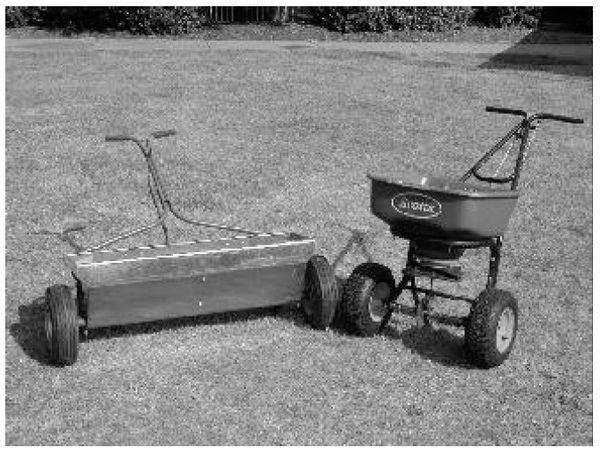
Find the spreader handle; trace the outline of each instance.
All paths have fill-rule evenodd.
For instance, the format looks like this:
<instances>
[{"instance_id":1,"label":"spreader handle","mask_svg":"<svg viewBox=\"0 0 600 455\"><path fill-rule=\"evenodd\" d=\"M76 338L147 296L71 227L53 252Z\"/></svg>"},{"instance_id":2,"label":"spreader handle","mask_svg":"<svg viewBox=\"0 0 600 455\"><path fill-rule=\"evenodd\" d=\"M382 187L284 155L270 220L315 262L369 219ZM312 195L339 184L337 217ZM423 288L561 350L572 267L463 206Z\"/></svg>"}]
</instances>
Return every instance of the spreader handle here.
<instances>
[{"instance_id":1,"label":"spreader handle","mask_svg":"<svg viewBox=\"0 0 600 455\"><path fill-rule=\"evenodd\" d=\"M109 135L105 137L106 142L119 141L127 141L132 140L136 141L137 139L131 136L125 135Z\"/></svg>"},{"instance_id":2,"label":"spreader handle","mask_svg":"<svg viewBox=\"0 0 600 455\"><path fill-rule=\"evenodd\" d=\"M496 113L505 114L515 115L527 117L527 113L525 111L521 110L507 108L490 106L486 106L486 111L488 112L492 112Z\"/></svg>"},{"instance_id":3,"label":"spreader handle","mask_svg":"<svg viewBox=\"0 0 600 455\"><path fill-rule=\"evenodd\" d=\"M156 131L150 134L155 138L156 139L157 139L174 135L176 134L176 130L172 129L167 130L157 131Z\"/></svg>"},{"instance_id":4,"label":"spreader handle","mask_svg":"<svg viewBox=\"0 0 600 455\"><path fill-rule=\"evenodd\" d=\"M137 138L132 136L126 135L109 135L105 137L105 140L110 142L117 141L127 141L142 142ZM171 136L176 134L176 132L173 128L168 130L162 130L151 133L151 136L156 139Z\"/></svg>"},{"instance_id":5,"label":"spreader handle","mask_svg":"<svg viewBox=\"0 0 600 455\"><path fill-rule=\"evenodd\" d=\"M552 120L564 122L569 123L579 124L583 124L585 120L578 118L574 118L561 115L552 114L546 113L537 113L534 117L539 120Z\"/></svg>"}]
</instances>

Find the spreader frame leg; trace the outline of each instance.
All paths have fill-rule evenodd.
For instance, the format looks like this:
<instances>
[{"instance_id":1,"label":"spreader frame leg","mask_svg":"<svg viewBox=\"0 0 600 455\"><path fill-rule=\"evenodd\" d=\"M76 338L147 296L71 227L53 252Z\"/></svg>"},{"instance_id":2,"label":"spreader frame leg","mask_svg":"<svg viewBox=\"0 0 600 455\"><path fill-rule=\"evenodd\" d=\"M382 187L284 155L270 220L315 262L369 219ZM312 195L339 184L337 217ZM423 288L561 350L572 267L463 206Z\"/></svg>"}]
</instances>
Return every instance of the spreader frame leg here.
<instances>
[{"instance_id":1,"label":"spreader frame leg","mask_svg":"<svg viewBox=\"0 0 600 455\"><path fill-rule=\"evenodd\" d=\"M490 246L490 251L489 268L486 289L489 290L496 288L498 277L500 264L502 243L502 237L498 237Z\"/></svg>"},{"instance_id":2,"label":"spreader frame leg","mask_svg":"<svg viewBox=\"0 0 600 455\"><path fill-rule=\"evenodd\" d=\"M439 291L433 289L433 277L431 280L432 284L431 288L425 288L418 286L416 281L419 265L416 249L411 241L401 280L393 291L393 298L381 323L380 332L386 326L395 311L415 317L419 317L422 321L420 325L427 325L430 319L434 319L441 323L458 326L464 325L465 319L431 313L431 304L436 297L450 300L466 302L471 305L477 304L477 300L469 296L452 294ZM486 287L488 291L496 288L500 265L502 242L502 236L484 241L468 242L441 242L453 247L471 249L488 247L490 252L487 281ZM403 305L397 302L404 290L410 290L414 307Z\"/></svg>"}]
</instances>

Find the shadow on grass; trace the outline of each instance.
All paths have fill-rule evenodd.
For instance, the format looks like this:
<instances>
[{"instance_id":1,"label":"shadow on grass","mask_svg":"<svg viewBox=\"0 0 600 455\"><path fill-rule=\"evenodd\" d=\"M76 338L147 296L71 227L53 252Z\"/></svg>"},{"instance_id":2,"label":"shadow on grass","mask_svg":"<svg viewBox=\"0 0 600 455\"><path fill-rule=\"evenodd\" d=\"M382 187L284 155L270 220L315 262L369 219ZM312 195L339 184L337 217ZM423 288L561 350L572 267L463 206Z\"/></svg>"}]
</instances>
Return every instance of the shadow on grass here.
<instances>
[{"instance_id":1,"label":"shadow on grass","mask_svg":"<svg viewBox=\"0 0 600 455\"><path fill-rule=\"evenodd\" d=\"M474 368L465 353L463 337L454 334L443 328L437 329L431 326L420 328L414 326L400 333L391 325L387 325L382 332L383 336L394 339L399 339L408 349L422 357L443 365L468 369ZM367 234L356 229L350 229L351 235L346 245L340 251L333 263L334 270L352 248L358 248L369 263L373 260L367 245ZM350 336L344 327L344 323L340 316L338 307L331 328L343 336ZM346 280L342 277L336 276L338 287L342 291Z\"/></svg>"},{"instance_id":2,"label":"shadow on grass","mask_svg":"<svg viewBox=\"0 0 600 455\"><path fill-rule=\"evenodd\" d=\"M44 331L44 317L45 297L38 297L28 304L20 306L18 309L19 321L10 325L9 332L13 338L23 350L27 356L36 361L43 364L49 364L49 359Z\"/></svg>"},{"instance_id":3,"label":"shadow on grass","mask_svg":"<svg viewBox=\"0 0 600 455\"><path fill-rule=\"evenodd\" d=\"M97 328L88 332L87 341L104 339L125 338L138 335L156 333L167 330L237 323L251 321L267 317L275 317L289 322L304 329L313 330L304 317L296 302L274 307L246 310L135 324ZM451 333L443 328L427 327L420 329L415 326L400 332L391 324L383 330L383 336L399 340L412 352L424 358L446 366L469 369L474 368L469 361L464 350L463 338ZM9 332L28 357L44 365L50 365L43 325L45 301L44 297L39 297L18 308L19 321L10 325ZM341 336L351 338L338 315L330 328ZM343 286L345 279L337 277L339 285Z\"/></svg>"},{"instance_id":4,"label":"shadow on grass","mask_svg":"<svg viewBox=\"0 0 600 455\"><path fill-rule=\"evenodd\" d=\"M297 304L292 303L279 306L205 315L174 319L98 328L89 331L85 340L82 335L81 342L103 339L124 338L144 334L149 334L182 328L227 324L250 321L267 317L276 317L290 320L299 325L304 325L302 316L296 309ZM9 326L9 333L28 357L44 365L50 365L44 329L45 297L38 297L29 303L22 305L18 308L19 320Z\"/></svg>"},{"instance_id":5,"label":"shadow on grass","mask_svg":"<svg viewBox=\"0 0 600 455\"><path fill-rule=\"evenodd\" d=\"M243 322L247 322L268 317L278 316L286 305L276 307L260 308L203 315L130 324L119 326L112 326L95 328L88 333L87 340L90 341L104 339L125 338L138 335L159 333L168 330L174 330L188 328L199 328L216 325L223 325Z\"/></svg>"},{"instance_id":6,"label":"shadow on grass","mask_svg":"<svg viewBox=\"0 0 600 455\"><path fill-rule=\"evenodd\" d=\"M593 55L591 35L568 33L557 33L540 30L534 30L519 42L503 52L496 54L479 67L483 69L504 69L528 71L543 71L565 75L588 77L593 77ZM561 51L561 45L570 45L567 52ZM535 47L545 45L543 50L532 51Z\"/></svg>"},{"instance_id":7,"label":"shadow on grass","mask_svg":"<svg viewBox=\"0 0 600 455\"><path fill-rule=\"evenodd\" d=\"M392 338L399 338L405 347L406 347L412 352L428 360L447 366L468 369L472 369L476 368L470 361L466 353L463 337L452 333L444 328L438 328L431 326L426 326L422 328L415 326L409 328L399 333L395 328L388 326L383 332L384 336Z\"/></svg>"},{"instance_id":8,"label":"shadow on grass","mask_svg":"<svg viewBox=\"0 0 600 455\"><path fill-rule=\"evenodd\" d=\"M400 340L405 347L421 357L446 366L467 369L472 369L476 368L469 359L465 349L464 337L455 334L443 327L437 328L431 325L419 328L415 325L403 331L399 332L391 322L380 332L385 338ZM347 331L344 322L340 316L339 306L330 329L342 336L355 337ZM294 319L294 323L299 326L308 326L299 311ZM336 275L340 290L343 289L346 279Z\"/></svg>"}]
</instances>

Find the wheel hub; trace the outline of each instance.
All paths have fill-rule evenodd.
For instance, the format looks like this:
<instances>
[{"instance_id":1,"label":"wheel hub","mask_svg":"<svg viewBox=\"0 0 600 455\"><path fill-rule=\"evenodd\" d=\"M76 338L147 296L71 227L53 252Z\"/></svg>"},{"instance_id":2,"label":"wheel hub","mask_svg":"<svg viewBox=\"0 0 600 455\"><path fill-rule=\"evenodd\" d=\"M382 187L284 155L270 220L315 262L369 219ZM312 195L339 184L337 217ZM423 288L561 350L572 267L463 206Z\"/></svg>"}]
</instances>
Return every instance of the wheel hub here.
<instances>
[{"instance_id":1,"label":"wheel hub","mask_svg":"<svg viewBox=\"0 0 600 455\"><path fill-rule=\"evenodd\" d=\"M387 312L387 306L386 301L390 298L391 292L390 286L386 283L377 283L374 288L371 294L369 301L368 308L370 316L373 321L378 323L382 321L384 317Z\"/></svg>"},{"instance_id":2,"label":"wheel hub","mask_svg":"<svg viewBox=\"0 0 600 455\"><path fill-rule=\"evenodd\" d=\"M499 353L504 353L510 347L515 333L515 322L516 320L514 312L511 308L505 308L500 315L497 326L496 333L496 347Z\"/></svg>"}]
</instances>

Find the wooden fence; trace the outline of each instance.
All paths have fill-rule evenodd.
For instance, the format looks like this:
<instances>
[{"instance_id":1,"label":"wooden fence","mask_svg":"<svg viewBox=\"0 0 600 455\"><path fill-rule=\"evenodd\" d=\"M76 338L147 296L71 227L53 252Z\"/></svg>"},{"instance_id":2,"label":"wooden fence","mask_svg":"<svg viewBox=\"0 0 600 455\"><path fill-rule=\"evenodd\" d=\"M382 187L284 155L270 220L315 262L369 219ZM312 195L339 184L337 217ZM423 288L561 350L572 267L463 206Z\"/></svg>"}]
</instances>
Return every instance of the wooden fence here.
<instances>
[{"instance_id":1,"label":"wooden fence","mask_svg":"<svg viewBox=\"0 0 600 455\"><path fill-rule=\"evenodd\" d=\"M279 6L246 6L217 6L209 8L211 19L218 23L238 23L261 22L285 22L292 21L301 16L302 7Z\"/></svg>"}]
</instances>

